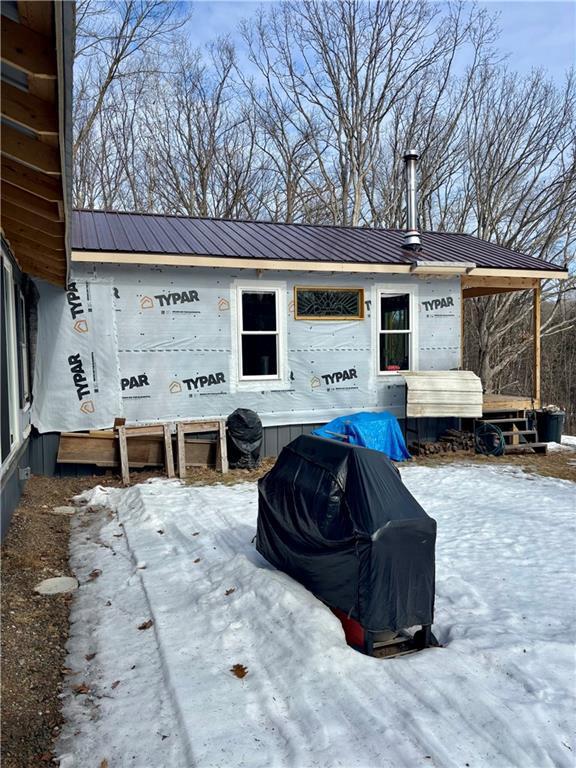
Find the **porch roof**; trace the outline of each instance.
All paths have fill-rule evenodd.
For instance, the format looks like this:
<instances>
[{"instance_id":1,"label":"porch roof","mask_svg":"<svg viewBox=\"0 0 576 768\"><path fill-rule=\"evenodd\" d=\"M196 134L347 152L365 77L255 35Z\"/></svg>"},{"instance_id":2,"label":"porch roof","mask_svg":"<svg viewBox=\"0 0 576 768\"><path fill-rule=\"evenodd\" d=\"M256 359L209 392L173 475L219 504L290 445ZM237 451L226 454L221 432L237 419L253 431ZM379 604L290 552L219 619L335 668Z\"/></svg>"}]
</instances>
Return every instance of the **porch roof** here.
<instances>
[{"instance_id":1,"label":"porch roof","mask_svg":"<svg viewBox=\"0 0 576 768\"><path fill-rule=\"evenodd\" d=\"M568 273L559 266L462 233L426 232L422 234L422 250L416 254L402 249L403 230L381 229L186 217L182 216L84 210L76 210L73 215L72 240L73 259L79 261L151 262L146 256L154 256L156 263L179 264L191 264L190 257L202 257L208 266L214 258L214 266L225 266L229 259L231 267L239 258L245 262L241 266L272 268L272 261L278 269L293 268L294 263L302 264L302 269L318 269L321 264L344 271L357 271L362 264L362 271L369 271L371 267L400 267L400 271L426 271L427 264L440 268L454 264L469 268L465 271L485 270L528 271L545 277L566 278Z\"/></svg>"}]
</instances>

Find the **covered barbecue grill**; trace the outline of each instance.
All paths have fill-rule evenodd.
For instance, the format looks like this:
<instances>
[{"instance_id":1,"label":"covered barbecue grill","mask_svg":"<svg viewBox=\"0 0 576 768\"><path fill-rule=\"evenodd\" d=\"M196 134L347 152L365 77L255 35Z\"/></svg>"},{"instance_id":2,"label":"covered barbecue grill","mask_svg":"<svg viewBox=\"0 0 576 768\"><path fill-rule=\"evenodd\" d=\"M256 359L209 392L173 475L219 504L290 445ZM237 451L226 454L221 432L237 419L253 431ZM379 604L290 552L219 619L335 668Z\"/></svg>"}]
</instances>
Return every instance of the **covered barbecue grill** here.
<instances>
[{"instance_id":1,"label":"covered barbecue grill","mask_svg":"<svg viewBox=\"0 0 576 768\"><path fill-rule=\"evenodd\" d=\"M312 436L300 436L283 449L273 469L259 481L259 507L256 545L259 552L271 563L301 583L330 607L342 620L348 641L361 650L372 653L380 638L399 638L398 631L419 625L424 628L414 636L414 646L423 647L434 641L430 631L434 606L436 521L430 518L402 483L398 470L382 452Z\"/></svg>"}]
</instances>

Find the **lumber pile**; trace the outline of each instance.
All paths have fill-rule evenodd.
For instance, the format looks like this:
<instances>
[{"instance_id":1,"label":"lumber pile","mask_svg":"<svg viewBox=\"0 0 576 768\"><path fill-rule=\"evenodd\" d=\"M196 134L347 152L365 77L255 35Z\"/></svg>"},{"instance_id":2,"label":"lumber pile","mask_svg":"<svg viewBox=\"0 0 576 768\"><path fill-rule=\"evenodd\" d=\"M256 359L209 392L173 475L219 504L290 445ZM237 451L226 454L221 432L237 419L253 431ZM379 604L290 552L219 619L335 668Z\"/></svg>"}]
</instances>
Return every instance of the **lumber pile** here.
<instances>
[{"instance_id":1,"label":"lumber pile","mask_svg":"<svg viewBox=\"0 0 576 768\"><path fill-rule=\"evenodd\" d=\"M130 469L141 469L145 467L164 467L168 477L175 477L174 447L177 455L179 476L184 479L188 467L214 467L224 474L228 470L225 420L182 422L175 425L167 423L137 426L125 426L125 418L117 418L112 429L60 434L57 462L64 464L86 464L115 469L120 468L124 484L128 485L130 481Z\"/></svg>"},{"instance_id":2,"label":"lumber pile","mask_svg":"<svg viewBox=\"0 0 576 768\"><path fill-rule=\"evenodd\" d=\"M438 441L420 442L409 443L408 448L409 452L414 456L426 456L460 451L471 452L475 450L474 433L453 429L447 429L440 437Z\"/></svg>"}]
</instances>

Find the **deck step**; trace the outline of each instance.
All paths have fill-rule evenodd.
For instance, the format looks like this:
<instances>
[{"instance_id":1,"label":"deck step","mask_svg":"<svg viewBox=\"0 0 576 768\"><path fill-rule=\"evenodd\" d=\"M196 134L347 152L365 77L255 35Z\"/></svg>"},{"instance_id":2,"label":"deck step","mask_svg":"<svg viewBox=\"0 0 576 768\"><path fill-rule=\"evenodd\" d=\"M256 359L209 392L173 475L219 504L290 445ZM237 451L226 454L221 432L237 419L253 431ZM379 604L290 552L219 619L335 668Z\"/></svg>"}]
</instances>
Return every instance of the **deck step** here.
<instances>
[{"instance_id":1,"label":"deck step","mask_svg":"<svg viewBox=\"0 0 576 768\"><path fill-rule=\"evenodd\" d=\"M527 423L527 417L517 417L515 418L507 418L487 419L483 418L477 420L481 423L499 424L524 422Z\"/></svg>"},{"instance_id":2,"label":"deck step","mask_svg":"<svg viewBox=\"0 0 576 768\"><path fill-rule=\"evenodd\" d=\"M544 442L535 442L533 443L525 443L514 445L509 445L507 443L504 447L504 454L527 453L537 453L546 454L548 449L548 444Z\"/></svg>"},{"instance_id":3,"label":"deck step","mask_svg":"<svg viewBox=\"0 0 576 768\"><path fill-rule=\"evenodd\" d=\"M534 429L518 429L520 430L502 431L502 435L505 437L522 436L526 436L528 435L537 437L537 431Z\"/></svg>"}]
</instances>

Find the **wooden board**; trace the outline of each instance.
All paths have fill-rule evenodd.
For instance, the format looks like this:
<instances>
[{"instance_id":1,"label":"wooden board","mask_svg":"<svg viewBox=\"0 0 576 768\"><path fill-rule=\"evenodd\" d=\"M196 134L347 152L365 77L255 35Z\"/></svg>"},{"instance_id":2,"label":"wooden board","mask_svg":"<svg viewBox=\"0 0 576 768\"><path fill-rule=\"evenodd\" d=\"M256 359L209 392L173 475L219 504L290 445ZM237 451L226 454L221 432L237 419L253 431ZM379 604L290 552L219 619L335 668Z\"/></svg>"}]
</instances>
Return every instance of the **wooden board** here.
<instances>
[{"instance_id":1,"label":"wooden board","mask_svg":"<svg viewBox=\"0 0 576 768\"><path fill-rule=\"evenodd\" d=\"M483 402L482 392L468 392L464 391L446 392L437 390L421 391L414 392L410 390L408 394L408 399L407 401L409 405L416 404L424 405L429 404L435 404L450 405L448 404L461 405L472 404L482 406Z\"/></svg>"},{"instance_id":2,"label":"wooden board","mask_svg":"<svg viewBox=\"0 0 576 768\"><path fill-rule=\"evenodd\" d=\"M528 277L507 277L499 276L485 277L463 276L461 280L462 291L464 299L500 293L531 289L535 288L539 283L538 278Z\"/></svg>"},{"instance_id":3,"label":"wooden board","mask_svg":"<svg viewBox=\"0 0 576 768\"><path fill-rule=\"evenodd\" d=\"M134 466L132 458L132 447L136 440L143 437L152 438L157 437L162 450L163 461L169 478L174 477L174 466L172 444L169 424L158 424L158 425L134 427L127 427L121 424L118 428L118 435L121 471L123 483L128 486L130 481L129 474L130 466ZM128 450L128 441L130 438L130 454Z\"/></svg>"},{"instance_id":4,"label":"wooden board","mask_svg":"<svg viewBox=\"0 0 576 768\"><path fill-rule=\"evenodd\" d=\"M217 461L217 440L203 439L194 439L186 438L184 443L185 453L185 461L186 467L216 467Z\"/></svg>"},{"instance_id":5,"label":"wooden board","mask_svg":"<svg viewBox=\"0 0 576 768\"><path fill-rule=\"evenodd\" d=\"M534 358L534 372L533 395L535 403L535 407L540 408L541 390L541 292L540 283L534 288L533 303L533 322L534 344L533 356Z\"/></svg>"},{"instance_id":6,"label":"wooden board","mask_svg":"<svg viewBox=\"0 0 576 768\"><path fill-rule=\"evenodd\" d=\"M437 404L439 405L414 405L410 407L410 411L407 414L408 418L478 418L482 414L482 410L481 406L454 406Z\"/></svg>"},{"instance_id":7,"label":"wooden board","mask_svg":"<svg viewBox=\"0 0 576 768\"><path fill-rule=\"evenodd\" d=\"M118 437L114 432L108 431L97 432L87 433L61 433L57 462L71 464L91 464L101 467L118 468L120 464ZM134 468L164 466L164 451L163 442L160 437L138 437L130 440L130 466Z\"/></svg>"},{"instance_id":8,"label":"wooden board","mask_svg":"<svg viewBox=\"0 0 576 768\"><path fill-rule=\"evenodd\" d=\"M101 467L116 467L119 463L119 457L117 441L114 435L94 438L89 434L83 433L62 433L60 437L57 463L94 464Z\"/></svg>"},{"instance_id":9,"label":"wooden board","mask_svg":"<svg viewBox=\"0 0 576 768\"><path fill-rule=\"evenodd\" d=\"M466 418L478 418L482 416L483 397L481 380L471 371L422 371L402 373L407 387L406 398L406 416L420 418L426 417L441 418L445 417Z\"/></svg>"},{"instance_id":10,"label":"wooden board","mask_svg":"<svg viewBox=\"0 0 576 768\"><path fill-rule=\"evenodd\" d=\"M532 398L527 397L503 394L493 394L485 393L483 399L483 413L492 412L517 411L530 410L533 406Z\"/></svg>"},{"instance_id":11,"label":"wooden board","mask_svg":"<svg viewBox=\"0 0 576 768\"><path fill-rule=\"evenodd\" d=\"M177 435L177 443L178 471L180 478L185 478L188 464L188 454L186 448L186 435L197 434L208 432L214 432L218 433L217 444L217 451L216 466L224 473L228 472L227 446L226 443L226 426L223 420L218 421L200 422L179 422L176 427Z\"/></svg>"},{"instance_id":12,"label":"wooden board","mask_svg":"<svg viewBox=\"0 0 576 768\"><path fill-rule=\"evenodd\" d=\"M465 379L459 380L444 378L432 378L430 379L410 379L409 386L409 392L424 392L428 391L445 392L468 392L482 395L482 385L479 379L473 380Z\"/></svg>"}]
</instances>

